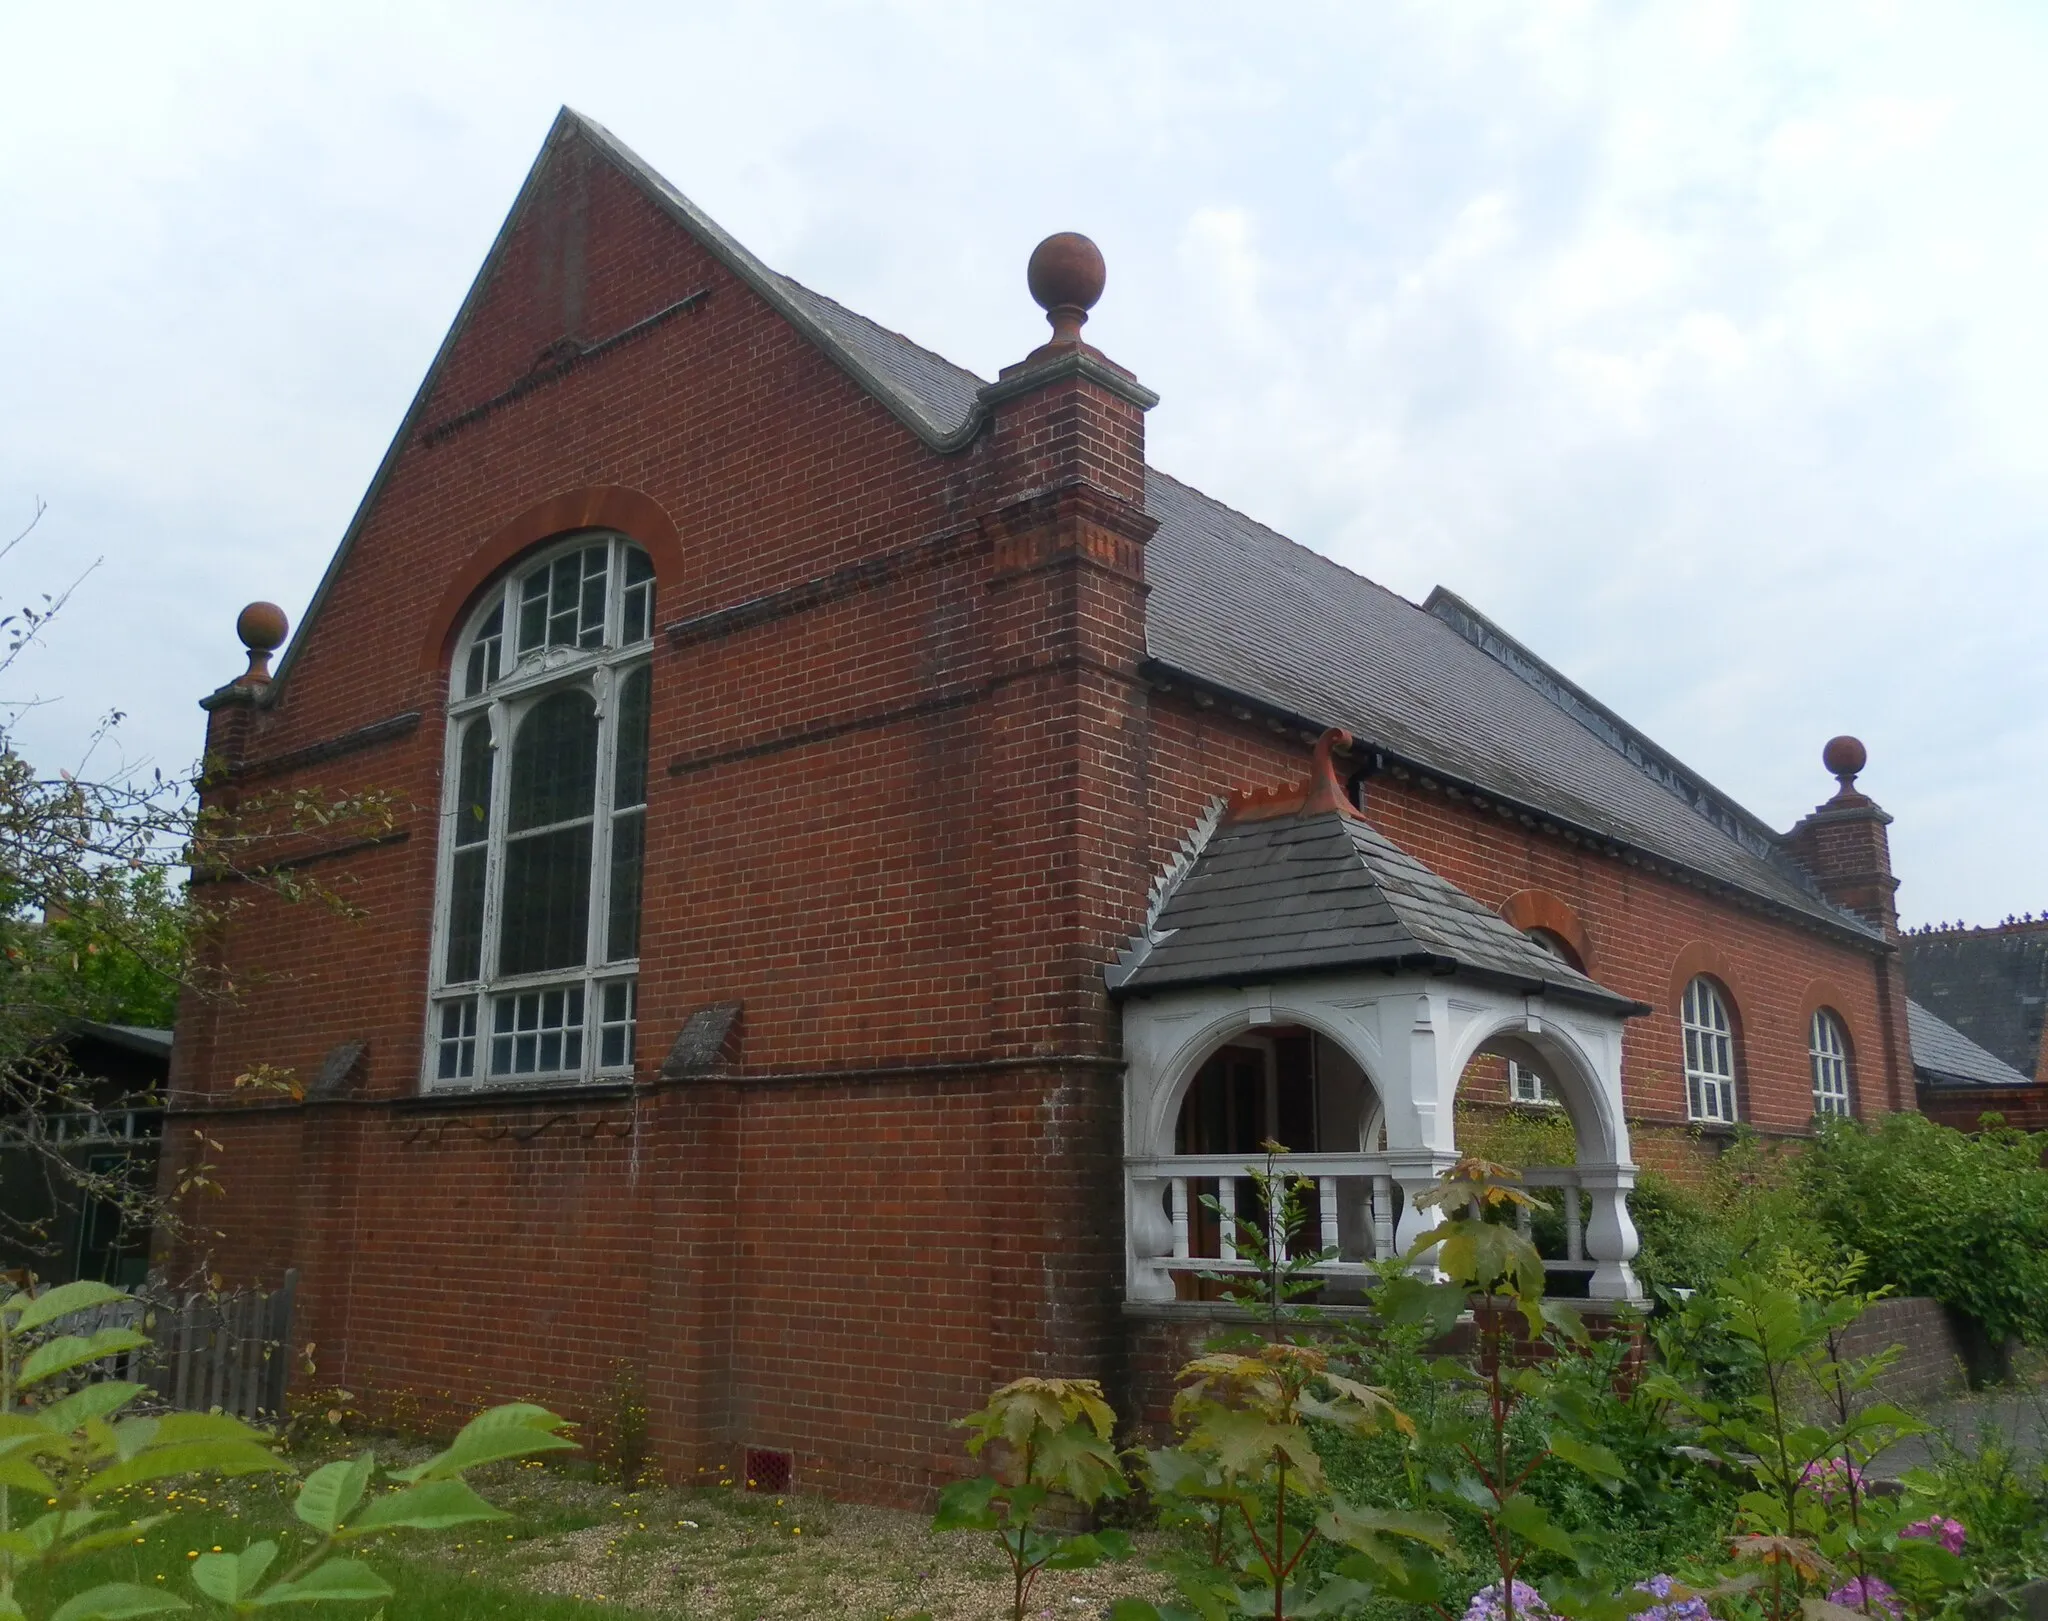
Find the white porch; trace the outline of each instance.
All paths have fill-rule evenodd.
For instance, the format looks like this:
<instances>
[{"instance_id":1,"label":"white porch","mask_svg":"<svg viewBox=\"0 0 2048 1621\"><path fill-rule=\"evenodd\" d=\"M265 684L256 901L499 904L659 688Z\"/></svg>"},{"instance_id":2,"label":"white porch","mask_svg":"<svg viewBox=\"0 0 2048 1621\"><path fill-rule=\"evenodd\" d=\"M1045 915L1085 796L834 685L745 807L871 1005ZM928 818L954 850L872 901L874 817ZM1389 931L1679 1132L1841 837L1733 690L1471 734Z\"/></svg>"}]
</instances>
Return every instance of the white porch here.
<instances>
[{"instance_id":1,"label":"white porch","mask_svg":"<svg viewBox=\"0 0 2048 1621\"><path fill-rule=\"evenodd\" d=\"M1281 1166L1312 1184L1309 1247L1338 1255L1313 1269L1341 1296L1370 1282L1377 1262L1403 1252L1440 1217L1414 1203L1459 1156L1454 1112L1460 1081L1475 1057L1491 1053L1533 1069L1554 1089L1573 1126L1576 1164L1522 1167L1526 1184L1549 1191L1562 1210L1564 1254L1545 1262L1554 1275L1581 1275L1592 1299L1635 1300L1642 1294L1629 1264L1639 1245L1626 1200L1635 1179L1620 1091L1621 1016L1512 993L1472 981L1366 972L1250 987L1204 987L1133 999L1125 1003L1126 1091L1127 1289L1134 1302L1184 1299L1196 1274L1257 1270L1258 1261L1234 1253L1229 1216L1256 1195L1250 1173L1267 1165L1258 1143L1270 1137L1290 1144ZM1215 1152L1213 1128L1219 1077L1237 1139ZM1242 1210L1270 1234L1275 1226L1264 1211Z\"/></svg>"}]
</instances>

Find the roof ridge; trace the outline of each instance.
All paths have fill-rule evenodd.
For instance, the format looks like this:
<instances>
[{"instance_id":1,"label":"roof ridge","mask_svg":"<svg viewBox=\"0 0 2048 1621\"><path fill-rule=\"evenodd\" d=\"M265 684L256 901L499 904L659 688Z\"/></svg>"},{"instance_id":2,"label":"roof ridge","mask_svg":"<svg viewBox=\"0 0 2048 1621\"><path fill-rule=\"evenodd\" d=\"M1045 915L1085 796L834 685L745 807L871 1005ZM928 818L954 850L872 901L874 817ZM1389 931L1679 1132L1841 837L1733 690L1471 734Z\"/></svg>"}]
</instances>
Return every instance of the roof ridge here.
<instances>
[{"instance_id":1,"label":"roof ridge","mask_svg":"<svg viewBox=\"0 0 2048 1621\"><path fill-rule=\"evenodd\" d=\"M1787 857L1780 834L1764 820L1564 674L1456 592L1438 584L1421 609L1448 626L1667 791L1762 858L1781 866L1818 894L1818 886L1804 867Z\"/></svg>"}]
</instances>

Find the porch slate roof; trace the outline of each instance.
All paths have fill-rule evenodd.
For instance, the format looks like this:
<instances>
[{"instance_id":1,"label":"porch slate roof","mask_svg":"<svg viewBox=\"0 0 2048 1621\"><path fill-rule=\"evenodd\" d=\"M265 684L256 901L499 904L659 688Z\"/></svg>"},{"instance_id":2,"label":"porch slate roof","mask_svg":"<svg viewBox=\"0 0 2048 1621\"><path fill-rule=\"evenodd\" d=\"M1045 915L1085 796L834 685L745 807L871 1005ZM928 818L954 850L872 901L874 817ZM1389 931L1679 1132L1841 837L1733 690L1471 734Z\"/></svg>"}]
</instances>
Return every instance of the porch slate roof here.
<instances>
[{"instance_id":1,"label":"porch slate roof","mask_svg":"<svg viewBox=\"0 0 2048 1621\"><path fill-rule=\"evenodd\" d=\"M1149 929L1110 976L1112 988L1131 995L1212 983L1251 983L1287 976L1357 968L1473 975L1527 994L1554 995L1629 1014L1649 1009L1596 983L1544 950L1466 893L1410 856L1361 818L1332 809L1228 820L1211 835L1166 894Z\"/></svg>"},{"instance_id":2,"label":"porch slate roof","mask_svg":"<svg viewBox=\"0 0 2048 1621\"><path fill-rule=\"evenodd\" d=\"M1908 997L1907 1006L1909 1043L1916 1079L1932 1085L2030 1085L2032 1077L2017 1070L1914 1000Z\"/></svg>"}]
</instances>

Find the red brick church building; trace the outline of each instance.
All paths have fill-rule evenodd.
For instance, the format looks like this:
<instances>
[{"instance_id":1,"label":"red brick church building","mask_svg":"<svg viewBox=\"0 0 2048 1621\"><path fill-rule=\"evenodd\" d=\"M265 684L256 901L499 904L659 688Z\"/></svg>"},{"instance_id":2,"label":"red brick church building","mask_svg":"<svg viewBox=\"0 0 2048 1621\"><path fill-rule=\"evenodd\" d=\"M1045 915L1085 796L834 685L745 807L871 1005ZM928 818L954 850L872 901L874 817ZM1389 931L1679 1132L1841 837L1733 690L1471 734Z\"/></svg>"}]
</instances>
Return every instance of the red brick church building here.
<instances>
[{"instance_id":1,"label":"red brick church building","mask_svg":"<svg viewBox=\"0 0 2048 1621\"><path fill-rule=\"evenodd\" d=\"M1450 592L1414 606L1146 464L1151 391L1080 334L1104 278L1086 239L1052 238L1030 265L1050 336L987 382L767 268L599 126L562 113L273 675L282 616L244 614L251 671L206 699L218 785L387 789L406 807L390 835L326 854L364 916L251 900L219 949L266 972L237 1005L190 1004L177 1030L170 1145L202 1127L220 1147L213 1266L238 1279L301 1270L300 1325L326 1383L453 1408L529 1393L595 1418L622 1376L644 1387L656 1459L671 1472L785 1454L805 1488L910 1500L957 1466L952 1419L1019 1372L1092 1374L1125 1391L1163 1325L1200 1308L1194 1271L1231 1262L1202 1195L1241 1202L1260 1142L1278 1137L1310 1179L1334 1299L1423 1223L1409 1199L1453 1158L1460 1084L1568 1111L1578 1160L1534 1174L1571 1193L1559 1285L1600 1300L1635 1294L1627 1194L1639 1164L1676 1164L1740 1122L1796 1134L1818 1114L1912 1108L1914 1081L1883 812L1855 787L1861 745L1829 745L1839 789L1791 833L1773 831ZM303 1101L234 1087L259 1062L296 1071Z\"/></svg>"}]
</instances>

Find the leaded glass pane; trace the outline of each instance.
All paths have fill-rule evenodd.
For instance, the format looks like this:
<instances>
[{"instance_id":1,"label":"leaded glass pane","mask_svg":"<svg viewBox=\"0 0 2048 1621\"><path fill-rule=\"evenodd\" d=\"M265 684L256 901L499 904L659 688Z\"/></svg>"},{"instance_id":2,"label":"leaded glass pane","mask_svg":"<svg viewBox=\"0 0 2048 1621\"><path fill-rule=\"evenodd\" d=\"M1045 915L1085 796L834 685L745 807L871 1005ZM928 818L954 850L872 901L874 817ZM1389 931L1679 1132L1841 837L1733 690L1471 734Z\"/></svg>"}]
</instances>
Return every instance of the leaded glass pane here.
<instances>
[{"instance_id":1,"label":"leaded glass pane","mask_svg":"<svg viewBox=\"0 0 2048 1621\"><path fill-rule=\"evenodd\" d=\"M502 600L492 611L473 639L466 665L465 695L474 696L499 677L501 661L503 618Z\"/></svg>"},{"instance_id":2,"label":"leaded glass pane","mask_svg":"<svg viewBox=\"0 0 2048 1621\"><path fill-rule=\"evenodd\" d=\"M600 994L600 1067L610 1069L628 1067L632 1061L637 1014L637 982L633 980L616 980L603 984Z\"/></svg>"},{"instance_id":3,"label":"leaded glass pane","mask_svg":"<svg viewBox=\"0 0 2048 1621\"><path fill-rule=\"evenodd\" d=\"M643 808L614 817L612 827L609 915L607 922L606 961L613 962L627 961L638 957L641 916L641 893L644 862L645 812Z\"/></svg>"},{"instance_id":4,"label":"leaded glass pane","mask_svg":"<svg viewBox=\"0 0 2048 1621\"><path fill-rule=\"evenodd\" d=\"M654 573L651 561L639 547L628 546L625 551L625 583L623 602L621 646L631 646L650 637L652 633Z\"/></svg>"},{"instance_id":5,"label":"leaded glass pane","mask_svg":"<svg viewBox=\"0 0 2048 1621\"><path fill-rule=\"evenodd\" d=\"M513 975L586 965L588 949L592 825L588 823L507 840L505 851L499 925L499 974Z\"/></svg>"},{"instance_id":6,"label":"leaded glass pane","mask_svg":"<svg viewBox=\"0 0 2048 1621\"><path fill-rule=\"evenodd\" d=\"M537 702L519 723L513 744L508 807L508 831L514 833L590 816L594 809L599 731L595 702L588 691L573 689L553 693Z\"/></svg>"},{"instance_id":7,"label":"leaded glass pane","mask_svg":"<svg viewBox=\"0 0 2048 1621\"><path fill-rule=\"evenodd\" d=\"M452 860L444 981L451 984L471 982L481 978L487 850L480 845L457 851Z\"/></svg>"},{"instance_id":8,"label":"leaded glass pane","mask_svg":"<svg viewBox=\"0 0 2048 1621\"><path fill-rule=\"evenodd\" d=\"M645 804L646 796L651 690L651 667L643 664L625 677L619 685L617 701L616 764L613 804L616 810Z\"/></svg>"},{"instance_id":9,"label":"leaded glass pane","mask_svg":"<svg viewBox=\"0 0 2048 1621\"><path fill-rule=\"evenodd\" d=\"M488 717L479 716L465 723L460 743L455 843L460 846L483 843L488 837L494 756Z\"/></svg>"}]
</instances>

